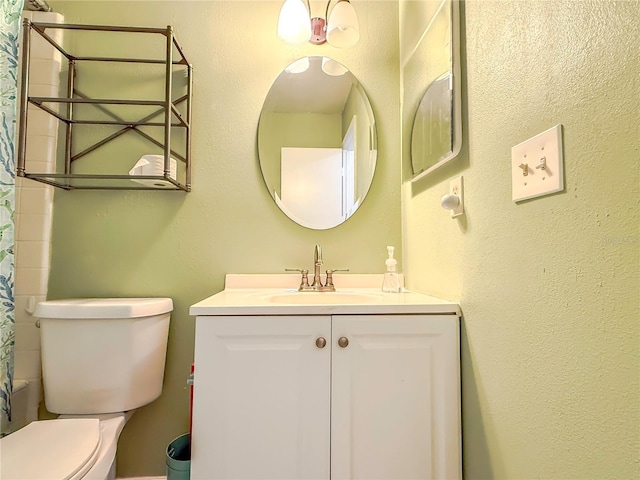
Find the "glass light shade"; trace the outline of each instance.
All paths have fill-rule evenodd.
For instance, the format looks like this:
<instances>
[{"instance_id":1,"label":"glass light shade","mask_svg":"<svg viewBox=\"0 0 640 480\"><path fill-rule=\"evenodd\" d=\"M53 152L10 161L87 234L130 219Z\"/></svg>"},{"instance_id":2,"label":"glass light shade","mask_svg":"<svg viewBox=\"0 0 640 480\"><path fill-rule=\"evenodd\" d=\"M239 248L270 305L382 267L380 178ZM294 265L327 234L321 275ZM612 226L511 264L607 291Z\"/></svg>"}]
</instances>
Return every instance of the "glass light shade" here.
<instances>
[{"instance_id":1,"label":"glass light shade","mask_svg":"<svg viewBox=\"0 0 640 480\"><path fill-rule=\"evenodd\" d=\"M309 57L304 57L294 62L285 68L285 71L288 73L297 74L306 72L309 68L310 64Z\"/></svg>"},{"instance_id":2,"label":"glass light shade","mask_svg":"<svg viewBox=\"0 0 640 480\"><path fill-rule=\"evenodd\" d=\"M326 74L332 76L339 76L343 75L348 72L348 69L338 62L334 60L327 57L323 57L322 62L322 71Z\"/></svg>"},{"instance_id":3,"label":"glass light shade","mask_svg":"<svg viewBox=\"0 0 640 480\"><path fill-rule=\"evenodd\" d=\"M358 42L360 37L359 32L359 26L357 17L354 7L347 1L344 0L337 3L330 12L328 20L326 37L328 42L335 47L349 47L353 46Z\"/></svg>"},{"instance_id":4,"label":"glass light shade","mask_svg":"<svg viewBox=\"0 0 640 480\"><path fill-rule=\"evenodd\" d=\"M279 15L277 31L278 36L285 42L289 44L301 44L309 41L311 34L311 27L309 13L301 0L285 0Z\"/></svg>"}]
</instances>

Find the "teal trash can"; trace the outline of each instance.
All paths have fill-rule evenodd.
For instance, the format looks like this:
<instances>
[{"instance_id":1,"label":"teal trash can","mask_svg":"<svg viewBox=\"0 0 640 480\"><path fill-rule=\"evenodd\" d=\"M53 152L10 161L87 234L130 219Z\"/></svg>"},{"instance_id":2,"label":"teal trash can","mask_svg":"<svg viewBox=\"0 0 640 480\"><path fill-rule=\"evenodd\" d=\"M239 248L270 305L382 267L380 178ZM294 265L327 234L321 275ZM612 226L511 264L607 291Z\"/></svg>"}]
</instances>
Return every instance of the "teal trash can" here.
<instances>
[{"instance_id":1,"label":"teal trash can","mask_svg":"<svg viewBox=\"0 0 640 480\"><path fill-rule=\"evenodd\" d=\"M166 464L167 480L190 480L190 434L186 433L173 440L168 446L166 452Z\"/></svg>"}]
</instances>

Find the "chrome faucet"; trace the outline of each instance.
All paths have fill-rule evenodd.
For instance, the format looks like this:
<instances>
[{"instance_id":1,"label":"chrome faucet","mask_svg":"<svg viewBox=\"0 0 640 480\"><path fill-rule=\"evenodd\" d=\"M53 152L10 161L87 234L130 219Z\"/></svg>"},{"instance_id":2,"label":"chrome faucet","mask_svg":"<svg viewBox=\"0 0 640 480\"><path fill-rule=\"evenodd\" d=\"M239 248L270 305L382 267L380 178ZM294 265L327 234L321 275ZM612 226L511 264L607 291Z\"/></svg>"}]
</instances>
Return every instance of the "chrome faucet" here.
<instances>
[{"instance_id":1,"label":"chrome faucet","mask_svg":"<svg viewBox=\"0 0 640 480\"><path fill-rule=\"evenodd\" d=\"M324 284L322 282L320 269L323 264L321 245L316 245L314 249L314 272L312 284L309 286L308 279L309 270L303 269L296 269L286 268L285 271L296 271L302 273L301 282L298 291L303 292L309 291L324 292L328 291L332 292L335 291L335 287L333 283L333 272L348 272L348 269L326 270L326 280Z\"/></svg>"}]
</instances>

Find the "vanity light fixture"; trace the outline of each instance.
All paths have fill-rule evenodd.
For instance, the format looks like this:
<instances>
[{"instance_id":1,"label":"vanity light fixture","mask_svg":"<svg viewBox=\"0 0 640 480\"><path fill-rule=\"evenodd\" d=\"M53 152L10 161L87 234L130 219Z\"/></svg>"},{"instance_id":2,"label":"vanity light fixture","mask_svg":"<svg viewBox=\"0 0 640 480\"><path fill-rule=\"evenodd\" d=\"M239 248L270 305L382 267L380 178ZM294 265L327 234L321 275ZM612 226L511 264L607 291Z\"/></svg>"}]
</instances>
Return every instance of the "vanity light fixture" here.
<instances>
[{"instance_id":1,"label":"vanity light fixture","mask_svg":"<svg viewBox=\"0 0 640 480\"><path fill-rule=\"evenodd\" d=\"M278 22L278 36L286 43L294 45L304 43L308 41L317 45L327 42L331 45L341 48L354 46L360 39L358 19L355 11L349 0L338 0L330 11L331 0L327 2L324 18L318 17L310 17L311 6L309 0L306 0L306 4L301 0L285 0L280 11Z\"/></svg>"}]
</instances>

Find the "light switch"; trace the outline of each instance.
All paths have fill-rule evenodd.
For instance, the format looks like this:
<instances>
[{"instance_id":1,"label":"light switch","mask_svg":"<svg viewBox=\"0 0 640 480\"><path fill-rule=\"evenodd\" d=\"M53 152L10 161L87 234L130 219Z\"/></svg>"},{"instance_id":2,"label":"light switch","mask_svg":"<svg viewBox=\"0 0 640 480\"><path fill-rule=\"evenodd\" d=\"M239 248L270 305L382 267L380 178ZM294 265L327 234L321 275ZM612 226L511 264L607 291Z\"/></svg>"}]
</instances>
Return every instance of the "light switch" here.
<instances>
[{"instance_id":1,"label":"light switch","mask_svg":"<svg viewBox=\"0 0 640 480\"><path fill-rule=\"evenodd\" d=\"M513 201L517 202L561 191L564 190L562 146L562 128L560 124L513 147L511 153L512 195Z\"/></svg>"}]
</instances>

